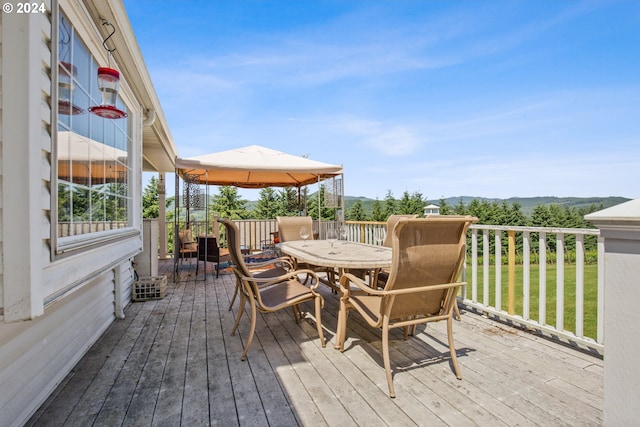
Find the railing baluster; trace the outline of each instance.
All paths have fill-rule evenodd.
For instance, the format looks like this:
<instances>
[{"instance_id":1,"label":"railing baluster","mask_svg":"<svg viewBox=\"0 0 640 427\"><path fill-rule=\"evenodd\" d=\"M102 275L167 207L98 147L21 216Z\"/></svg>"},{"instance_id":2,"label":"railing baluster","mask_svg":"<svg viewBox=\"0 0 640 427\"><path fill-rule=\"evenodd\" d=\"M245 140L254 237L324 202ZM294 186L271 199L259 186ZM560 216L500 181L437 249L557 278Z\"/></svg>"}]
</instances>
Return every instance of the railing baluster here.
<instances>
[{"instance_id":1,"label":"railing baluster","mask_svg":"<svg viewBox=\"0 0 640 427\"><path fill-rule=\"evenodd\" d=\"M564 330L564 233L557 233L556 238L556 323L555 327L559 330Z\"/></svg>"},{"instance_id":2,"label":"railing baluster","mask_svg":"<svg viewBox=\"0 0 640 427\"><path fill-rule=\"evenodd\" d=\"M605 251L604 237L599 235L597 245L598 249L597 270L597 334L596 341L600 344L604 344L604 295Z\"/></svg>"},{"instance_id":3,"label":"railing baluster","mask_svg":"<svg viewBox=\"0 0 640 427\"><path fill-rule=\"evenodd\" d=\"M539 255L540 259L539 264L539 317L538 321L540 325L546 325L546 296L547 282L546 278L547 274L547 266L546 255L547 251L546 236L546 232L542 231L539 234Z\"/></svg>"},{"instance_id":4,"label":"railing baluster","mask_svg":"<svg viewBox=\"0 0 640 427\"><path fill-rule=\"evenodd\" d=\"M490 258L489 228L488 229L483 230L483 295L483 302L484 306L489 306L490 302L489 297L490 293L489 282Z\"/></svg>"},{"instance_id":5,"label":"railing baluster","mask_svg":"<svg viewBox=\"0 0 640 427\"><path fill-rule=\"evenodd\" d=\"M575 303L576 307L575 312L575 332L578 337L584 337L584 235L578 234L580 235L576 235L576 261L575 259L576 267L576 298Z\"/></svg>"},{"instance_id":6,"label":"railing baluster","mask_svg":"<svg viewBox=\"0 0 640 427\"><path fill-rule=\"evenodd\" d=\"M530 231L524 231L523 234L523 318L530 321Z\"/></svg>"},{"instance_id":7,"label":"railing baluster","mask_svg":"<svg viewBox=\"0 0 640 427\"><path fill-rule=\"evenodd\" d=\"M471 230L472 254L472 296L471 298L473 302L478 302L478 297L477 293L478 291L478 257L477 253L478 249L478 230L476 229Z\"/></svg>"},{"instance_id":8,"label":"railing baluster","mask_svg":"<svg viewBox=\"0 0 640 427\"><path fill-rule=\"evenodd\" d=\"M502 298L501 300L502 292L502 261L501 257L502 251L502 232L499 230L495 230L495 246L494 250L495 256L495 308L498 310L502 310Z\"/></svg>"},{"instance_id":9,"label":"railing baluster","mask_svg":"<svg viewBox=\"0 0 640 427\"><path fill-rule=\"evenodd\" d=\"M515 313L515 230L508 230L508 313L512 315Z\"/></svg>"}]
</instances>

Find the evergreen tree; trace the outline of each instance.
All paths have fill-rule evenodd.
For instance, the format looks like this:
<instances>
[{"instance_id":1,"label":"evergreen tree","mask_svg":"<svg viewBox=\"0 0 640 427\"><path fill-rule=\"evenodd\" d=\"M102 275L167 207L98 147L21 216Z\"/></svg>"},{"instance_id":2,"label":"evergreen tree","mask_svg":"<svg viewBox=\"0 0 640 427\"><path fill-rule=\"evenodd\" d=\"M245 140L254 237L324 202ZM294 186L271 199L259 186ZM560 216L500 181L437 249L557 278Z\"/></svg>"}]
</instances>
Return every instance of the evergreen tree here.
<instances>
[{"instance_id":1,"label":"evergreen tree","mask_svg":"<svg viewBox=\"0 0 640 427\"><path fill-rule=\"evenodd\" d=\"M484 224L488 224L487 220L489 215L487 211L488 209L486 201L481 202L477 199L472 199L469 205L464 208L465 214L471 215L476 217L479 219L479 223Z\"/></svg>"},{"instance_id":2,"label":"evergreen tree","mask_svg":"<svg viewBox=\"0 0 640 427\"><path fill-rule=\"evenodd\" d=\"M383 210L382 205L382 204L379 199L376 198L373 203L372 205L372 209L371 220L374 221L382 222L386 221L386 216Z\"/></svg>"},{"instance_id":3,"label":"evergreen tree","mask_svg":"<svg viewBox=\"0 0 640 427\"><path fill-rule=\"evenodd\" d=\"M255 206L252 217L256 219L272 219L279 215L281 210L280 207L279 196L273 188L269 187L260 190L260 197Z\"/></svg>"},{"instance_id":4,"label":"evergreen tree","mask_svg":"<svg viewBox=\"0 0 640 427\"><path fill-rule=\"evenodd\" d=\"M213 196L212 206L212 211L217 213L219 217L231 219L246 219L250 216L246 206L247 201L240 197L237 187L227 186L220 186L218 194Z\"/></svg>"},{"instance_id":5,"label":"evergreen tree","mask_svg":"<svg viewBox=\"0 0 640 427\"><path fill-rule=\"evenodd\" d=\"M507 214L506 223L507 225L520 226L524 226L528 225L528 219L526 215L522 211L520 203L513 203L507 210Z\"/></svg>"},{"instance_id":6,"label":"evergreen tree","mask_svg":"<svg viewBox=\"0 0 640 427\"><path fill-rule=\"evenodd\" d=\"M383 221L387 221L385 220L390 216L394 214L396 214L396 201L393 196L392 190L388 190L386 196L385 195L384 208L384 213L385 217Z\"/></svg>"},{"instance_id":7,"label":"evergreen tree","mask_svg":"<svg viewBox=\"0 0 640 427\"><path fill-rule=\"evenodd\" d=\"M171 196L166 199L166 221L169 222L173 222L175 217L175 196Z\"/></svg>"},{"instance_id":8,"label":"evergreen tree","mask_svg":"<svg viewBox=\"0 0 640 427\"><path fill-rule=\"evenodd\" d=\"M280 190L278 194L279 207L278 214L281 216L293 216L298 215L298 205L297 192L295 188L291 187L285 187Z\"/></svg>"},{"instance_id":9,"label":"evergreen tree","mask_svg":"<svg viewBox=\"0 0 640 427\"><path fill-rule=\"evenodd\" d=\"M356 221L364 221L366 220L366 216L363 209L362 202L358 199L347 213L346 218L347 220Z\"/></svg>"},{"instance_id":10,"label":"evergreen tree","mask_svg":"<svg viewBox=\"0 0 640 427\"><path fill-rule=\"evenodd\" d=\"M445 198L441 197L439 201L440 213L442 215L449 215L453 214L453 210L452 209L448 204Z\"/></svg>"},{"instance_id":11,"label":"evergreen tree","mask_svg":"<svg viewBox=\"0 0 640 427\"><path fill-rule=\"evenodd\" d=\"M158 181L153 175L143 193L142 198L143 218L158 218L159 214L159 206L158 185Z\"/></svg>"},{"instance_id":12,"label":"evergreen tree","mask_svg":"<svg viewBox=\"0 0 640 427\"><path fill-rule=\"evenodd\" d=\"M396 213L403 215L409 215L416 214L421 217L424 213L424 208L427 204L427 201L422 197L422 193L418 192L417 191L410 195L408 191L405 191L402 196L396 207Z\"/></svg>"},{"instance_id":13,"label":"evergreen tree","mask_svg":"<svg viewBox=\"0 0 640 427\"><path fill-rule=\"evenodd\" d=\"M548 227L552 226L553 222L549 208L549 206L545 205L538 205L533 208L531 219L531 225L535 227Z\"/></svg>"},{"instance_id":14,"label":"evergreen tree","mask_svg":"<svg viewBox=\"0 0 640 427\"><path fill-rule=\"evenodd\" d=\"M327 221L335 220L335 209L331 208L326 208L324 204L324 185L320 185L320 207L322 214L320 219ZM308 210L308 215L314 219L318 219L318 205L314 199L314 203L309 203Z\"/></svg>"},{"instance_id":15,"label":"evergreen tree","mask_svg":"<svg viewBox=\"0 0 640 427\"><path fill-rule=\"evenodd\" d=\"M468 211L466 206L463 201L461 197L459 201L453 209L455 215L467 215Z\"/></svg>"}]
</instances>

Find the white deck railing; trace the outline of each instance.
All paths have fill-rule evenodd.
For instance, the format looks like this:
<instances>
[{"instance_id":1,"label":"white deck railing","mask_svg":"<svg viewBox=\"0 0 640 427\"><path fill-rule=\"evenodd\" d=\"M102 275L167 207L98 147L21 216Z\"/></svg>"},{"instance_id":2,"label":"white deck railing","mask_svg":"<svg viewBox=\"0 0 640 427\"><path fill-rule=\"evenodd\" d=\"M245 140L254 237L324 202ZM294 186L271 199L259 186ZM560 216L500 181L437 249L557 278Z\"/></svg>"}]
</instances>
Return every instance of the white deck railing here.
<instances>
[{"instance_id":1,"label":"white deck railing","mask_svg":"<svg viewBox=\"0 0 640 427\"><path fill-rule=\"evenodd\" d=\"M469 230L467 254L468 258L462 274L467 284L460 297L462 303L471 309L490 316L534 330L580 347L603 353L604 255L604 243L597 229L552 228L485 225L474 224ZM237 220L242 244L249 252L263 251L273 240L273 235L277 230L276 220ZM347 221L348 231L347 240L374 244L374 229L386 226L385 222ZM586 260L585 239L597 239L596 254ZM323 221L319 227L316 221L314 232L324 235L326 228L336 223ZM206 229L205 224L192 223L195 236ZM571 242L575 249L567 250L566 242ZM209 233L213 229L209 223Z\"/></svg>"},{"instance_id":2,"label":"white deck railing","mask_svg":"<svg viewBox=\"0 0 640 427\"><path fill-rule=\"evenodd\" d=\"M463 303L488 315L492 315L576 345L603 353L604 271L604 243L597 229L586 229L476 225L471 226L469 255L463 275L468 284L463 291ZM585 239L588 235L596 239L596 259L585 260ZM567 251L566 242L575 239L575 249ZM516 251L517 242L520 243L520 252Z\"/></svg>"}]
</instances>

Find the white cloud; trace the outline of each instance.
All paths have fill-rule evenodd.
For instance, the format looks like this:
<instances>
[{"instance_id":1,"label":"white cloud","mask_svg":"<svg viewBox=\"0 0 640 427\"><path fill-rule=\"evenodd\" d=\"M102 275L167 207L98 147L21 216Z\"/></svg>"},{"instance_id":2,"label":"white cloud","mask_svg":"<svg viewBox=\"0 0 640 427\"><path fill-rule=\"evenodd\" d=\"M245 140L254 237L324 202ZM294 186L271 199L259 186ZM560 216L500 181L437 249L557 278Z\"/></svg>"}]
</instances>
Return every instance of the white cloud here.
<instances>
[{"instance_id":1,"label":"white cloud","mask_svg":"<svg viewBox=\"0 0 640 427\"><path fill-rule=\"evenodd\" d=\"M357 137L362 145L372 148L378 153L387 156L397 157L410 155L421 149L425 142L416 132L406 125L396 124L388 124L371 120L359 119L349 119L340 123L339 127Z\"/></svg>"}]
</instances>

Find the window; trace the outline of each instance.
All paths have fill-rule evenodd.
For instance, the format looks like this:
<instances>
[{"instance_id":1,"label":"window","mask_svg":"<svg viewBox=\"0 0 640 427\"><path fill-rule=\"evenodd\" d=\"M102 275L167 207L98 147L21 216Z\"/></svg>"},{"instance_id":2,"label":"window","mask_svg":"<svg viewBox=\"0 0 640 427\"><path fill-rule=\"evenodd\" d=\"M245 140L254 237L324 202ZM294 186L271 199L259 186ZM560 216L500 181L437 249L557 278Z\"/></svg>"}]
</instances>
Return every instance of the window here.
<instances>
[{"instance_id":1,"label":"window","mask_svg":"<svg viewBox=\"0 0 640 427\"><path fill-rule=\"evenodd\" d=\"M123 230L132 226L132 209L133 205L131 184L133 150L131 118L107 119L92 114L88 111L89 107L103 104L97 81L98 64L67 18L60 12L58 35L58 109L57 136L57 200L56 249L57 253L94 243L121 234ZM124 112L129 110L119 95L115 106Z\"/></svg>"}]
</instances>

